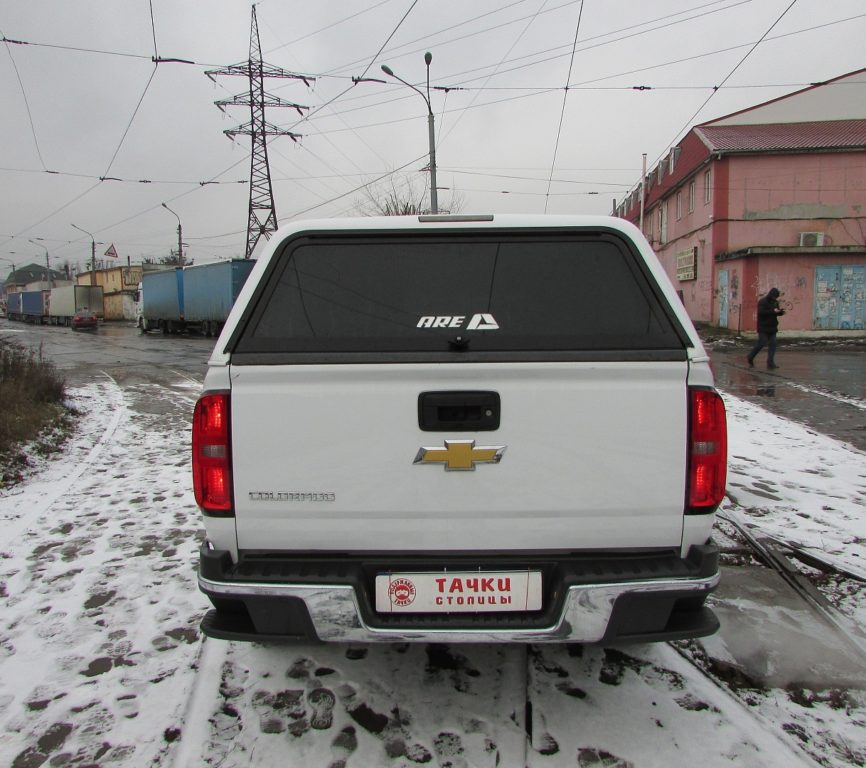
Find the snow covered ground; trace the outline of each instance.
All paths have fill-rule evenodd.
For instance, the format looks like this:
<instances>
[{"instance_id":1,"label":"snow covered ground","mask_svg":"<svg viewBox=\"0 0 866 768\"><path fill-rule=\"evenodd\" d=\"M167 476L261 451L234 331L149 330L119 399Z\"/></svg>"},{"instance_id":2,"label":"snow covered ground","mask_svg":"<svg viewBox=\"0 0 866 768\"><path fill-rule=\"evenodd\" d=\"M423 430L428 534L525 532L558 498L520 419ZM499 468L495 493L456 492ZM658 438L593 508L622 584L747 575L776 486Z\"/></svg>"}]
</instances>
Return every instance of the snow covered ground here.
<instances>
[{"instance_id":1,"label":"snow covered ground","mask_svg":"<svg viewBox=\"0 0 866 768\"><path fill-rule=\"evenodd\" d=\"M96 381L70 391L80 427L63 453L40 463L24 483L0 495L0 764L16 767L65 766L350 766L606 766L857 766L866 763L866 686L769 685L741 670L724 640L611 648L404 645L390 646L270 646L203 641L196 628L207 606L194 581L200 525L189 485L188 422L197 387L181 375L167 386L143 380L120 382L101 374ZM740 400L728 397L731 465L726 513L745 519L767 534L818 553L855 575L866 572L866 455ZM832 577L824 585L849 622L866 628L863 587L853 580ZM780 619L766 608L766 622Z\"/></svg>"}]
</instances>

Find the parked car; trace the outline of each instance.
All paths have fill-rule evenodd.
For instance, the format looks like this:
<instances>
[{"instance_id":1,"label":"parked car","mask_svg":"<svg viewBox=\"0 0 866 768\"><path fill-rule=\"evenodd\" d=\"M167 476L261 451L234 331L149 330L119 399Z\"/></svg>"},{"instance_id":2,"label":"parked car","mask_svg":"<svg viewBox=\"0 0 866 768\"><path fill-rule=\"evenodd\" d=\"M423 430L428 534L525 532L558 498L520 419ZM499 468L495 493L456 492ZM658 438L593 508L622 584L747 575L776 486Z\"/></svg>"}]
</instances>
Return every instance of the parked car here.
<instances>
[{"instance_id":1,"label":"parked car","mask_svg":"<svg viewBox=\"0 0 866 768\"><path fill-rule=\"evenodd\" d=\"M71 322L71 327L75 330L92 329L96 329L98 325L98 319L96 313L91 310L79 310L73 315Z\"/></svg>"}]
</instances>

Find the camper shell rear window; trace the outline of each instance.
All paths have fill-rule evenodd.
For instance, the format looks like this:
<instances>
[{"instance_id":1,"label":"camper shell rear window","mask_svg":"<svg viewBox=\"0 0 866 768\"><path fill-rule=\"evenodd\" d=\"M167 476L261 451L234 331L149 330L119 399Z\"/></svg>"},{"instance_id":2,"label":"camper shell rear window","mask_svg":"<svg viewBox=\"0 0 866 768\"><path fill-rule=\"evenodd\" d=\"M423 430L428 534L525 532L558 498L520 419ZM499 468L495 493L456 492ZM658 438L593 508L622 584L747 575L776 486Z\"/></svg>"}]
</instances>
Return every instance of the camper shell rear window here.
<instances>
[{"instance_id":1,"label":"camper shell rear window","mask_svg":"<svg viewBox=\"0 0 866 768\"><path fill-rule=\"evenodd\" d=\"M624 358L684 359L688 339L633 244L614 230L472 231L460 230L452 232L401 232L308 233L286 240L271 261L227 346L234 364L413 361L462 362L472 360L552 360Z\"/></svg>"}]
</instances>

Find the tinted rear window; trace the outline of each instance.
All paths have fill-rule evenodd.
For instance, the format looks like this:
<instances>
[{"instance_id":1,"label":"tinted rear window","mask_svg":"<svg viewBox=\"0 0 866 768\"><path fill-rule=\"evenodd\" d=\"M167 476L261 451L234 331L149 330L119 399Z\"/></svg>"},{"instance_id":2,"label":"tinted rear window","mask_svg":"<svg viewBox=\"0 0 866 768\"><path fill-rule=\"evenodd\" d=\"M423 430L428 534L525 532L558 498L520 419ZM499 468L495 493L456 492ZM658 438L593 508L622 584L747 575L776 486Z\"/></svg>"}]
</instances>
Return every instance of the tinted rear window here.
<instances>
[{"instance_id":1,"label":"tinted rear window","mask_svg":"<svg viewBox=\"0 0 866 768\"><path fill-rule=\"evenodd\" d=\"M307 237L289 242L275 260L235 335L234 353L335 353L516 352L683 349L685 337L652 285L639 257L615 234L507 234L499 233L415 237L379 235L334 238Z\"/></svg>"}]
</instances>

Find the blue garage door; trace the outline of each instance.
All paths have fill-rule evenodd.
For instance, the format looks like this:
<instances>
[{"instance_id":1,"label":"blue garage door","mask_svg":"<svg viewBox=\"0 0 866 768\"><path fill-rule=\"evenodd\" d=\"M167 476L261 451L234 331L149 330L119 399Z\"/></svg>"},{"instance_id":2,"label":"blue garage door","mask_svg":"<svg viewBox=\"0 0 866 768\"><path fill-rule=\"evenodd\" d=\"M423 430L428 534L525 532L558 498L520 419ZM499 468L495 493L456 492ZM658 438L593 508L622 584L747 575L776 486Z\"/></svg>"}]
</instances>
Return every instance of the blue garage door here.
<instances>
[{"instance_id":1,"label":"blue garage door","mask_svg":"<svg viewBox=\"0 0 866 768\"><path fill-rule=\"evenodd\" d=\"M866 328L866 265L848 265L836 267L816 267L814 328L824 330L861 330Z\"/></svg>"}]
</instances>

